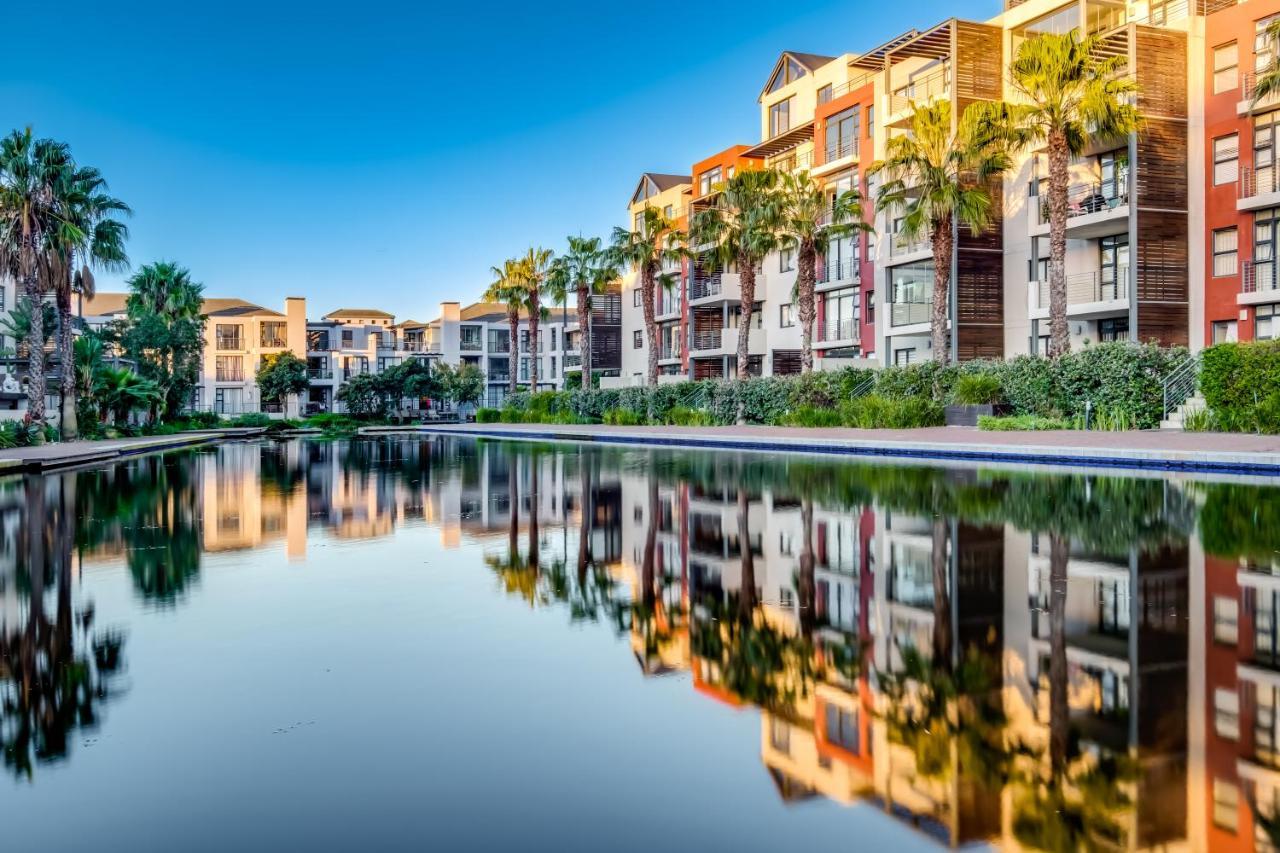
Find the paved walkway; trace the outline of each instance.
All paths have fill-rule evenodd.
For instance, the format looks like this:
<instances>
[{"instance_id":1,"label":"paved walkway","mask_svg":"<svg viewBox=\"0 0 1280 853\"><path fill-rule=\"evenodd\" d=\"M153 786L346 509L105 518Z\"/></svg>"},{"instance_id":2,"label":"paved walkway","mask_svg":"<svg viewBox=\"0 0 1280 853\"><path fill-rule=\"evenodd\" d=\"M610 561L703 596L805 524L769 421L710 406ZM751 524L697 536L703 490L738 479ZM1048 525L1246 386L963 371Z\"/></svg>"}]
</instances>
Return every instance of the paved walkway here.
<instances>
[{"instance_id":1,"label":"paved walkway","mask_svg":"<svg viewBox=\"0 0 1280 853\"><path fill-rule=\"evenodd\" d=\"M50 443L38 446L0 450L0 472L9 473L20 471L45 471L106 461L129 455L204 444L224 438L247 437L262 434L261 428L228 428L203 431L194 431L165 436L155 436L61 443Z\"/></svg>"},{"instance_id":2,"label":"paved walkway","mask_svg":"<svg viewBox=\"0 0 1280 853\"><path fill-rule=\"evenodd\" d=\"M1039 464L1097 466L1280 475L1280 436L1268 436L1168 431L1112 432L1090 431L988 432L971 428L945 427L899 430L822 429L758 426L693 427L659 426L648 427L566 426L531 424L470 424L410 427L419 431L517 438L534 438L711 447L881 456L1014 461Z\"/></svg>"}]
</instances>

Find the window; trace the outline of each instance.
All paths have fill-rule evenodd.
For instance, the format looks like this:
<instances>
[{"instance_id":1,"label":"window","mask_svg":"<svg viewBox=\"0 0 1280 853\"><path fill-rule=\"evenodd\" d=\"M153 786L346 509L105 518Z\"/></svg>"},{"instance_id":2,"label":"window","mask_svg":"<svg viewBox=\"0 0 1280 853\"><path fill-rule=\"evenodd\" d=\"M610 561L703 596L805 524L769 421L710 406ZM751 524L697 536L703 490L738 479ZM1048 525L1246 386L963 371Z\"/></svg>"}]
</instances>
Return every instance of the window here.
<instances>
[{"instance_id":1,"label":"window","mask_svg":"<svg viewBox=\"0 0 1280 853\"><path fill-rule=\"evenodd\" d=\"M643 336L641 330L637 330L633 332L633 349L641 349L643 346Z\"/></svg>"},{"instance_id":2,"label":"window","mask_svg":"<svg viewBox=\"0 0 1280 853\"><path fill-rule=\"evenodd\" d=\"M792 97L773 104L769 107L769 136L773 137L790 130L790 108Z\"/></svg>"},{"instance_id":3,"label":"window","mask_svg":"<svg viewBox=\"0 0 1280 853\"><path fill-rule=\"evenodd\" d=\"M894 349L894 362L895 366L903 366L913 363L915 351L915 348Z\"/></svg>"},{"instance_id":4,"label":"window","mask_svg":"<svg viewBox=\"0 0 1280 853\"><path fill-rule=\"evenodd\" d=\"M1123 203L1127 200L1128 192L1128 150L1121 149L1102 154L1099 159L1101 178L1102 195L1108 203L1108 207L1115 207L1117 203Z\"/></svg>"},{"instance_id":5,"label":"window","mask_svg":"<svg viewBox=\"0 0 1280 853\"><path fill-rule=\"evenodd\" d=\"M663 218L669 221L674 219L674 206L669 204L664 206L663 211Z\"/></svg>"},{"instance_id":6,"label":"window","mask_svg":"<svg viewBox=\"0 0 1280 853\"><path fill-rule=\"evenodd\" d=\"M830 117L827 122L825 135L826 143L826 158L827 162L857 154L860 134L860 111L856 106Z\"/></svg>"},{"instance_id":7,"label":"window","mask_svg":"<svg viewBox=\"0 0 1280 853\"><path fill-rule=\"evenodd\" d=\"M1280 305L1274 304L1258 305L1255 311L1255 340L1272 340L1280 338Z\"/></svg>"},{"instance_id":8,"label":"window","mask_svg":"<svg viewBox=\"0 0 1280 853\"><path fill-rule=\"evenodd\" d=\"M1234 645L1238 642L1238 602L1235 598L1226 596L1215 596L1213 600L1213 637L1215 642Z\"/></svg>"},{"instance_id":9,"label":"window","mask_svg":"<svg viewBox=\"0 0 1280 853\"><path fill-rule=\"evenodd\" d=\"M1213 49L1213 93L1218 94L1237 89L1239 85L1238 72L1238 44L1234 42Z\"/></svg>"},{"instance_id":10,"label":"window","mask_svg":"<svg viewBox=\"0 0 1280 853\"><path fill-rule=\"evenodd\" d=\"M721 183L722 179L721 167L717 166L700 174L699 179L699 195L704 196L710 194L714 189L717 184Z\"/></svg>"},{"instance_id":11,"label":"window","mask_svg":"<svg viewBox=\"0 0 1280 853\"><path fill-rule=\"evenodd\" d=\"M796 250L795 246L788 246L779 250L779 271L784 273L795 270L796 258Z\"/></svg>"},{"instance_id":12,"label":"window","mask_svg":"<svg viewBox=\"0 0 1280 853\"><path fill-rule=\"evenodd\" d=\"M820 105L828 103L832 100L832 93L833 91L831 83L820 87L817 91L817 104Z\"/></svg>"},{"instance_id":13,"label":"window","mask_svg":"<svg viewBox=\"0 0 1280 853\"><path fill-rule=\"evenodd\" d=\"M644 219L645 215L643 211L637 211L633 217L633 233L642 233L644 229Z\"/></svg>"},{"instance_id":14,"label":"window","mask_svg":"<svg viewBox=\"0 0 1280 853\"><path fill-rule=\"evenodd\" d=\"M1211 334L1213 344L1225 343L1238 341L1238 324L1234 319L1229 321L1216 321L1212 323Z\"/></svg>"},{"instance_id":15,"label":"window","mask_svg":"<svg viewBox=\"0 0 1280 853\"><path fill-rule=\"evenodd\" d=\"M557 374L557 359L555 356L551 356L549 360L550 371L549 372L550 378L555 379Z\"/></svg>"},{"instance_id":16,"label":"window","mask_svg":"<svg viewBox=\"0 0 1280 853\"><path fill-rule=\"evenodd\" d=\"M1235 832L1238 826L1238 816L1239 790L1237 786L1224 780L1214 778L1213 783L1213 819L1214 825L1220 828Z\"/></svg>"},{"instance_id":17,"label":"window","mask_svg":"<svg viewBox=\"0 0 1280 853\"><path fill-rule=\"evenodd\" d=\"M260 343L261 347L270 347L277 348L287 346L287 324L283 322L271 321L262 323L261 328Z\"/></svg>"},{"instance_id":18,"label":"window","mask_svg":"<svg viewBox=\"0 0 1280 853\"><path fill-rule=\"evenodd\" d=\"M771 717L770 736L771 747L778 752L784 754L789 754L790 750L790 726L783 718Z\"/></svg>"},{"instance_id":19,"label":"window","mask_svg":"<svg viewBox=\"0 0 1280 853\"><path fill-rule=\"evenodd\" d=\"M769 94L777 91L786 85L803 77L806 73L803 67L792 58L786 56L772 78L767 89Z\"/></svg>"},{"instance_id":20,"label":"window","mask_svg":"<svg viewBox=\"0 0 1280 853\"><path fill-rule=\"evenodd\" d=\"M1238 175L1238 134L1216 138L1213 142L1213 181L1215 186L1236 183Z\"/></svg>"},{"instance_id":21,"label":"window","mask_svg":"<svg viewBox=\"0 0 1280 853\"><path fill-rule=\"evenodd\" d=\"M1238 270L1238 233L1236 227L1213 230L1212 252L1213 256L1213 276L1217 277L1228 276L1234 276Z\"/></svg>"},{"instance_id":22,"label":"window","mask_svg":"<svg viewBox=\"0 0 1280 853\"><path fill-rule=\"evenodd\" d=\"M550 331L550 350L554 351L558 349L557 343L558 328L552 327Z\"/></svg>"},{"instance_id":23,"label":"window","mask_svg":"<svg viewBox=\"0 0 1280 853\"><path fill-rule=\"evenodd\" d=\"M242 356L215 356L215 380L221 382L240 382L244 380L243 361Z\"/></svg>"},{"instance_id":24,"label":"window","mask_svg":"<svg viewBox=\"0 0 1280 853\"><path fill-rule=\"evenodd\" d=\"M1098 329L1099 341L1105 343L1110 342L1123 341L1128 338L1129 330L1129 321L1127 316L1123 317L1100 319Z\"/></svg>"},{"instance_id":25,"label":"window","mask_svg":"<svg viewBox=\"0 0 1280 853\"><path fill-rule=\"evenodd\" d=\"M328 330L308 330L307 334L308 344L308 349L314 351L326 351L330 349L330 338Z\"/></svg>"},{"instance_id":26,"label":"window","mask_svg":"<svg viewBox=\"0 0 1280 853\"><path fill-rule=\"evenodd\" d=\"M1267 33L1267 29L1278 17L1273 15L1255 22L1255 29L1254 52L1255 57L1254 70L1260 73L1269 69L1273 63L1275 56L1275 40Z\"/></svg>"},{"instance_id":27,"label":"window","mask_svg":"<svg viewBox=\"0 0 1280 853\"><path fill-rule=\"evenodd\" d=\"M846 710L834 705L828 704L825 708L825 738L828 743L856 754L859 750L860 734L858 724L857 710Z\"/></svg>"},{"instance_id":28,"label":"window","mask_svg":"<svg viewBox=\"0 0 1280 853\"><path fill-rule=\"evenodd\" d=\"M215 331L216 349L221 350L240 350L244 349L241 333L241 325L216 324Z\"/></svg>"},{"instance_id":29,"label":"window","mask_svg":"<svg viewBox=\"0 0 1280 853\"><path fill-rule=\"evenodd\" d=\"M866 133L868 138L874 137L874 118L875 116L873 104L866 107Z\"/></svg>"},{"instance_id":30,"label":"window","mask_svg":"<svg viewBox=\"0 0 1280 853\"><path fill-rule=\"evenodd\" d=\"M789 328L795 326L795 306L792 304L783 304L779 306L780 317L779 315L779 325L783 328Z\"/></svg>"},{"instance_id":31,"label":"window","mask_svg":"<svg viewBox=\"0 0 1280 853\"><path fill-rule=\"evenodd\" d=\"M1214 691L1214 727L1216 734L1220 737L1232 740L1239 740L1239 697L1235 690L1219 688Z\"/></svg>"},{"instance_id":32,"label":"window","mask_svg":"<svg viewBox=\"0 0 1280 853\"><path fill-rule=\"evenodd\" d=\"M350 348L354 346L354 331L349 329L343 329L341 333L341 344L342 348Z\"/></svg>"}]
</instances>

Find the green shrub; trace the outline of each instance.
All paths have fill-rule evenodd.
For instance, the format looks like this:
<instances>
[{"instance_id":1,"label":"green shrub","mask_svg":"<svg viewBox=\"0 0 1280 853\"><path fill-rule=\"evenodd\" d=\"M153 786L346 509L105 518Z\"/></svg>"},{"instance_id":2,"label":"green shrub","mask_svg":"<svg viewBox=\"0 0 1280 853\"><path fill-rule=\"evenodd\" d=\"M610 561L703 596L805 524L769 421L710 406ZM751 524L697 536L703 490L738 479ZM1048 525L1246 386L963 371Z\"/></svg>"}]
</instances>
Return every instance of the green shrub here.
<instances>
[{"instance_id":1,"label":"green shrub","mask_svg":"<svg viewBox=\"0 0 1280 853\"><path fill-rule=\"evenodd\" d=\"M943 406L934 400L923 397L886 397L874 394L847 401L841 404L839 412L842 422L847 426L866 429L876 429L891 428L895 429L916 428L942 425L945 421Z\"/></svg>"},{"instance_id":2,"label":"green shrub","mask_svg":"<svg viewBox=\"0 0 1280 853\"><path fill-rule=\"evenodd\" d=\"M1183 430L1189 432L1207 432L1216 430L1215 419L1212 412L1207 407L1185 412L1182 419Z\"/></svg>"},{"instance_id":3,"label":"green shrub","mask_svg":"<svg viewBox=\"0 0 1280 853\"><path fill-rule=\"evenodd\" d=\"M785 414L777 423L783 426L810 427L838 427L844 425L841 412L835 408L819 408L811 406L803 406Z\"/></svg>"},{"instance_id":4,"label":"green shrub","mask_svg":"<svg viewBox=\"0 0 1280 853\"><path fill-rule=\"evenodd\" d=\"M494 408L483 407L476 410L476 422L486 424L499 422L501 418L501 410Z\"/></svg>"},{"instance_id":5,"label":"green shrub","mask_svg":"<svg viewBox=\"0 0 1280 853\"><path fill-rule=\"evenodd\" d=\"M1211 412L1214 428L1234 432L1280 433L1280 341L1218 344L1203 351L1199 387Z\"/></svg>"},{"instance_id":6,"label":"green shrub","mask_svg":"<svg viewBox=\"0 0 1280 853\"><path fill-rule=\"evenodd\" d=\"M265 427L271 425L272 419L266 413L254 412L249 412L237 416L229 421L229 426L236 427Z\"/></svg>"},{"instance_id":7,"label":"green shrub","mask_svg":"<svg viewBox=\"0 0 1280 853\"><path fill-rule=\"evenodd\" d=\"M978 419L978 429L984 431L1032 431L1063 430L1070 429L1072 425L1065 420L1035 415L1021 415L1005 417L998 417L982 415Z\"/></svg>"},{"instance_id":8,"label":"green shrub","mask_svg":"<svg viewBox=\"0 0 1280 853\"><path fill-rule=\"evenodd\" d=\"M952 390L952 400L958 405L985 405L1002 403L1003 399L1000 378L994 373L974 373L959 376Z\"/></svg>"},{"instance_id":9,"label":"green shrub","mask_svg":"<svg viewBox=\"0 0 1280 853\"><path fill-rule=\"evenodd\" d=\"M303 427L318 429L329 435L354 434L362 424L350 415L335 413L318 413L307 418L303 423Z\"/></svg>"},{"instance_id":10,"label":"green shrub","mask_svg":"<svg viewBox=\"0 0 1280 853\"><path fill-rule=\"evenodd\" d=\"M221 423L221 418L217 413L210 411L199 411L191 414L188 419L193 428L200 429L204 429L216 427Z\"/></svg>"},{"instance_id":11,"label":"green shrub","mask_svg":"<svg viewBox=\"0 0 1280 853\"><path fill-rule=\"evenodd\" d=\"M690 408L683 406L675 406L666 411L665 423L680 426L713 426L715 423L710 413L705 411Z\"/></svg>"},{"instance_id":12,"label":"green shrub","mask_svg":"<svg viewBox=\"0 0 1280 853\"><path fill-rule=\"evenodd\" d=\"M6 421L0 422L0 448L28 447L34 445L42 435L47 444L58 441L57 430L49 425L42 426L35 423L31 423L25 421Z\"/></svg>"},{"instance_id":13,"label":"green shrub","mask_svg":"<svg viewBox=\"0 0 1280 853\"><path fill-rule=\"evenodd\" d=\"M604 413L603 422L608 425L621 426L635 426L647 424L647 419L633 411L619 408L610 410Z\"/></svg>"}]
</instances>

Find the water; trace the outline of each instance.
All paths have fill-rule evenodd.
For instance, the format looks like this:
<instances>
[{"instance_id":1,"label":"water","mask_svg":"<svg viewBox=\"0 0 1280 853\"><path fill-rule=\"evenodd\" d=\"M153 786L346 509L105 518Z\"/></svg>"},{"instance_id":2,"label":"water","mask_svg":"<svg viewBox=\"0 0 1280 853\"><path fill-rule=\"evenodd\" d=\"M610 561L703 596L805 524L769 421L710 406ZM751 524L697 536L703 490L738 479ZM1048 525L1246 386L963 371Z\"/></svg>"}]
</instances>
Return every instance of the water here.
<instances>
[{"instance_id":1,"label":"water","mask_svg":"<svg viewBox=\"0 0 1280 853\"><path fill-rule=\"evenodd\" d=\"M0 814L5 850L515 849L610 850L925 849L970 843L1039 849L1267 849L1280 787L1280 492L1239 481L844 463L830 458L391 437L351 442L246 443L133 459L99 470L0 481Z\"/></svg>"}]
</instances>

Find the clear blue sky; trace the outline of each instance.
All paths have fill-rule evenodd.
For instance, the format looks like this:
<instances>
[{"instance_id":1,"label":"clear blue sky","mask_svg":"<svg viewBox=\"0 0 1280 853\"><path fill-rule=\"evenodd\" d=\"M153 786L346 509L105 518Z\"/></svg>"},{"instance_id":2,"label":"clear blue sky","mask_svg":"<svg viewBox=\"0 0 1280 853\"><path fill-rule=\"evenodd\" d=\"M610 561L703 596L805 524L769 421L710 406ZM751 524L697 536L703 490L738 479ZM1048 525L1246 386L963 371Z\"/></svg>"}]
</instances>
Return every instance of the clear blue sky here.
<instances>
[{"instance_id":1,"label":"clear blue sky","mask_svg":"<svg viewBox=\"0 0 1280 853\"><path fill-rule=\"evenodd\" d=\"M1000 10L995 0L779 4L750 0L637 5L584 2L521 5L369 3L338 6L275 2L93 4L72 0L40 12L43 31L67 36L56 50L46 38L9 39L0 93L7 121L70 142L79 161L102 168L116 194L135 207L129 253L135 265L163 257L186 264L211 295L240 296L275 308L285 295L306 295L312 317L344 304L381 307L403 318L430 319L443 299L472 300L488 284L488 267L536 243L560 250L567 234L602 235L624 220L627 199L641 171L685 172L693 162L732 144L757 140L759 119L755 100L780 49L836 54L870 47L912 26L925 27L952 15L984 20ZM103 276L100 289L120 288L121 277Z\"/></svg>"}]
</instances>

